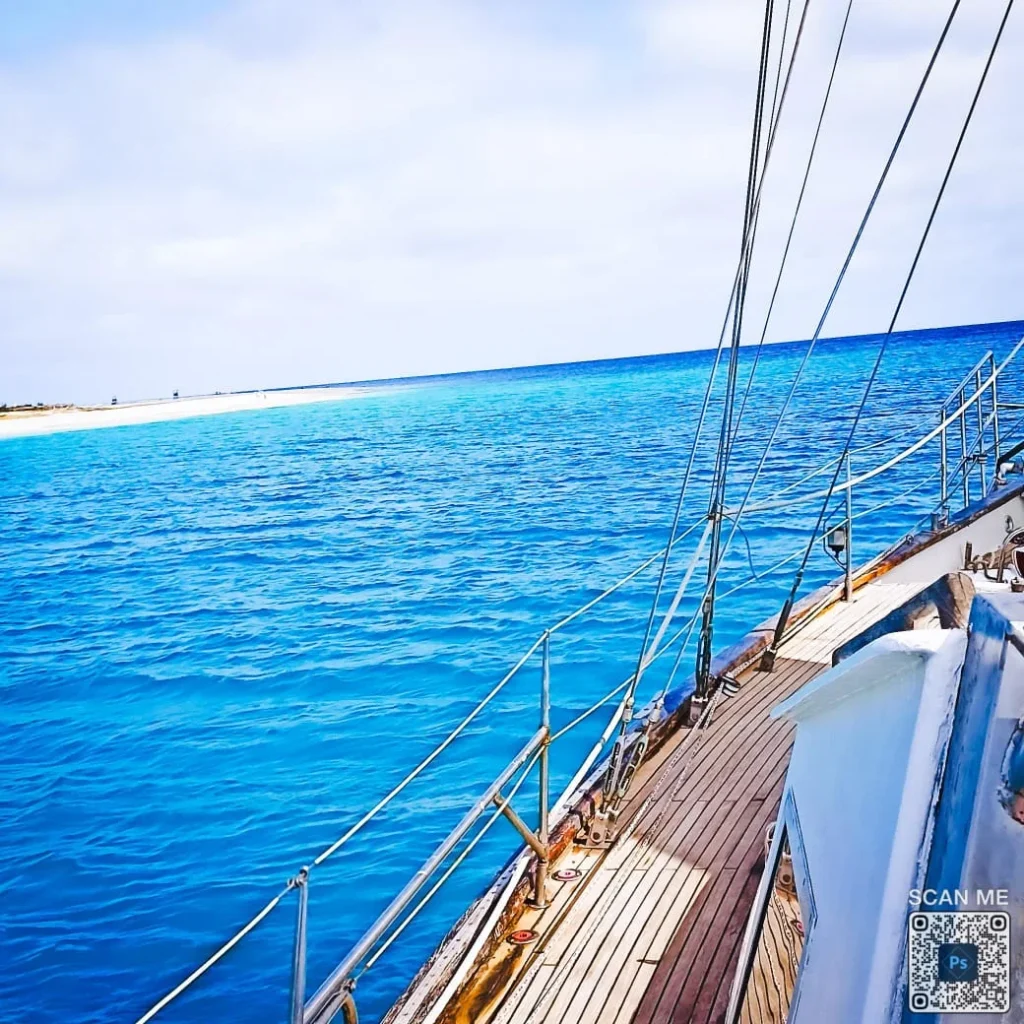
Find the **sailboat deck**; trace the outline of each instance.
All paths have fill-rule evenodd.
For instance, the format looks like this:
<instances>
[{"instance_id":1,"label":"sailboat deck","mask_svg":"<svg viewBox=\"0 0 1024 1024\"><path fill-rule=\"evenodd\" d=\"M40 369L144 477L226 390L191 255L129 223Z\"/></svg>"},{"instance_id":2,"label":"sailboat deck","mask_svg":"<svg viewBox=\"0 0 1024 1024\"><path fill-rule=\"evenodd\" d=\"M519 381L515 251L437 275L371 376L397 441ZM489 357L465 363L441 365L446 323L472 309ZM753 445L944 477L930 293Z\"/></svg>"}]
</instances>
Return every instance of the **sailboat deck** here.
<instances>
[{"instance_id":1,"label":"sailboat deck","mask_svg":"<svg viewBox=\"0 0 1024 1024\"><path fill-rule=\"evenodd\" d=\"M920 585L875 582L858 591L852 604L834 604L782 645L774 672L744 671L739 693L718 703L711 723L703 732L681 729L644 766L621 817L623 836L608 852L571 848L554 867L576 867L583 873L579 881L550 885L551 903L544 911L528 910L517 925L541 933L538 942L527 947L503 944L487 969L508 981L491 1005L463 1007L456 1020L517 1024L718 1022L724 1019L740 946L764 862L766 828L777 815L793 737L791 724L769 719L770 708L830 666L833 651L910 598Z\"/></svg>"}]
</instances>

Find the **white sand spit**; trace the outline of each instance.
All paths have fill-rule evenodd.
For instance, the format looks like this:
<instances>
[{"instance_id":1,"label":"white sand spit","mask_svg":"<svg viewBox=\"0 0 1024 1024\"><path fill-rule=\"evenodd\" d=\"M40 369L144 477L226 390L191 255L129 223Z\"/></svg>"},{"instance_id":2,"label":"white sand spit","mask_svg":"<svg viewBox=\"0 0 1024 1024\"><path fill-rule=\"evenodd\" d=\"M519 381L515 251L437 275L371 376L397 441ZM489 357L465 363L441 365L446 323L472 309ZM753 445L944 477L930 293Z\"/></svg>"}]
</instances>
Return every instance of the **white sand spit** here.
<instances>
[{"instance_id":1,"label":"white sand spit","mask_svg":"<svg viewBox=\"0 0 1024 1024\"><path fill-rule=\"evenodd\" d=\"M0 413L0 439L6 438L165 421L223 413L353 399L374 393L380 389L352 386L225 394L139 402L100 407L69 407Z\"/></svg>"}]
</instances>

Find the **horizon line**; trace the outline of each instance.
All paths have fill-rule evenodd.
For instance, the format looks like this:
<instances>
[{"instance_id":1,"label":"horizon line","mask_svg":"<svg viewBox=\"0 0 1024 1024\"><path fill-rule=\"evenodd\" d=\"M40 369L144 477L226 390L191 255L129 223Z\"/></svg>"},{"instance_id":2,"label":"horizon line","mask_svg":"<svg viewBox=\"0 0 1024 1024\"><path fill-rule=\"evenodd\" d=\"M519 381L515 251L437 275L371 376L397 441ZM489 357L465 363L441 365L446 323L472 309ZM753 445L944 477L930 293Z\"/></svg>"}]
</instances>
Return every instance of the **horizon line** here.
<instances>
[{"instance_id":1,"label":"horizon line","mask_svg":"<svg viewBox=\"0 0 1024 1024\"><path fill-rule=\"evenodd\" d=\"M718 345L672 351L515 365L341 381L284 385L182 395L175 391L173 395L125 399L125 404L139 404L187 399L193 399L325 389L350 388L417 383L530 370L549 370L573 366L594 366L624 362L639 362L693 355L698 356L717 351ZM891 337L897 339L923 334L951 333L973 328L992 328L1019 325L1024 331L1024 318L1018 319L911 329L892 332ZM39 408L47 409L70 408L104 408L108 406L82 406L68 402L20 403L4 403L4 410ZM885 337L887 332L818 337L817 343L830 343L872 339ZM781 341L765 341L764 345L773 349L810 345L811 338ZM752 342L741 345L742 349L755 349L759 343Z\"/></svg>"}]
</instances>

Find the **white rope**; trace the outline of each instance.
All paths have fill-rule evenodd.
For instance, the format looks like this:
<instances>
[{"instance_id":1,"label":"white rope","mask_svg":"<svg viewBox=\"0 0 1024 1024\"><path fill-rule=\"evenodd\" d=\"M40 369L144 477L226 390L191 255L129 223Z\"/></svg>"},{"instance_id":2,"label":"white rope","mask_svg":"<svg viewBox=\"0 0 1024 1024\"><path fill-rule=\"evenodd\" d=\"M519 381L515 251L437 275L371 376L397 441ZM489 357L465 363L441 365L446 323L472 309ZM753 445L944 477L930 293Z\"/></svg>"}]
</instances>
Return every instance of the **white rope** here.
<instances>
[{"instance_id":1,"label":"white rope","mask_svg":"<svg viewBox=\"0 0 1024 1024\"><path fill-rule=\"evenodd\" d=\"M792 483L780 488L774 489L775 499L796 489L809 481L821 475L843 460L844 455L840 455L829 460L814 470ZM851 448L849 455L857 455L892 443L898 439L898 435L891 435L884 438L863 445L857 448ZM757 511L757 507L747 508L747 516Z\"/></svg>"},{"instance_id":2,"label":"white rope","mask_svg":"<svg viewBox=\"0 0 1024 1024\"><path fill-rule=\"evenodd\" d=\"M824 490L807 495L795 500L795 503L803 504L830 496L840 494L869 480L890 469L918 451L941 434L946 428L961 418L972 405L979 401L986 390L996 381L1003 370L1016 355L1024 343L1023 337L1007 357L979 387L977 391L950 415L942 419L939 425L903 451L881 465L843 483L838 483L832 491ZM777 502L771 501L751 506L746 509L746 514L792 507L794 502Z\"/></svg>"},{"instance_id":3,"label":"white rope","mask_svg":"<svg viewBox=\"0 0 1024 1024\"><path fill-rule=\"evenodd\" d=\"M632 677L630 677L603 696L600 700L584 711L564 727L552 735L551 739L552 743L570 731L624 690L630 684Z\"/></svg>"},{"instance_id":4,"label":"white rope","mask_svg":"<svg viewBox=\"0 0 1024 1024\"><path fill-rule=\"evenodd\" d=\"M696 569L705 544L712 530L712 522L709 520L701 537L696 550L693 554L689 568L679 586L671 604L667 610L660 627L650 645L642 667L645 668L653 661L660 642L672 620L685 593Z\"/></svg>"},{"instance_id":5,"label":"white rope","mask_svg":"<svg viewBox=\"0 0 1024 1024\"><path fill-rule=\"evenodd\" d=\"M199 967L137 1020L135 1024L146 1024L222 958L264 919L280 902L283 897L295 887L292 881L277 895L254 917Z\"/></svg>"},{"instance_id":6,"label":"white rope","mask_svg":"<svg viewBox=\"0 0 1024 1024\"><path fill-rule=\"evenodd\" d=\"M547 632L552 635L592 608L633 579L649 567L659 558L665 554L666 550L664 547L631 572L586 604L582 606L549 628ZM698 519L685 530L673 538L672 545L674 546L691 534L704 519Z\"/></svg>"},{"instance_id":7,"label":"white rope","mask_svg":"<svg viewBox=\"0 0 1024 1024\"><path fill-rule=\"evenodd\" d=\"M318 855L313 862L313 866L319 866L361 829L401 792L453 742L512 678L540 646L543 640L542 635L505 676L458 726L411 772L341 837Z\"/></svg>"}]
</instances>

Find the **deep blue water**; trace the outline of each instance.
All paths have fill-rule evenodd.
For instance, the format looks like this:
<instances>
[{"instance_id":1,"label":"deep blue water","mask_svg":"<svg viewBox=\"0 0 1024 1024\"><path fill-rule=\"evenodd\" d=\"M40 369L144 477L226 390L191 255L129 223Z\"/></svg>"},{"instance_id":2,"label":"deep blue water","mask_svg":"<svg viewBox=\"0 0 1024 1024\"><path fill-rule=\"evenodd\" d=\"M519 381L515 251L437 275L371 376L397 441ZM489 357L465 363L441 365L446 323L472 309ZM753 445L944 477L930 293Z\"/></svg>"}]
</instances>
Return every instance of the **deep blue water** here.
<instances>
[{"instance_id":1,"label":"deep blue water","mask_svg":"<svg viewBox=\"0 0 1024 1024\"><path fill-rule=\"evenodd\" d=\"M709 352L437 378L351 401L0 442L3 535L0 589L0 1021L134 1021L432 748L548 624L627 572L663 542L711 359ZM480 721L381 818L313 876L310 909L311 991L536 726L538 667L534 660ZM1021 323L901 335L891 343L858 443L893 438L853 466L865 470L936 422L938 403L988 346L1003 355L1024 331ZM821 343L756 493L766 497L839 450L879 341L870 338ZM553 716L556 727L627 676L636 657L653 578L648 573L557 637L552 647ZM294 907L289 900L160 1020L283 1021ZM424 913L357 988L364 1019L376 1021L441 935L516 846L511 830L500 822ZM858 561L888 546L935 505L938 456L934 445L855 495L856 527ZM745 482L804 349L790 344L765 350L735 453L734 479ZM805 543L816 508L752 517L729 560L725 588ZM722 602L715 646L723 646L777 610L791 577L788 568ZM554 783L561 788L604 721L599 715L554 748ZM686 509L686 521L699 517L711 464L704 458ZM817 548L804 590L835 576L835 568ZM645 677L644 698L664 682L669 658ZM1004 383L1003 397L1022 402L1021 373ZM519 805L529 817L530 786Z\"/></svg>"}]
</instances>

